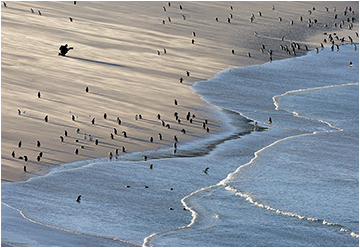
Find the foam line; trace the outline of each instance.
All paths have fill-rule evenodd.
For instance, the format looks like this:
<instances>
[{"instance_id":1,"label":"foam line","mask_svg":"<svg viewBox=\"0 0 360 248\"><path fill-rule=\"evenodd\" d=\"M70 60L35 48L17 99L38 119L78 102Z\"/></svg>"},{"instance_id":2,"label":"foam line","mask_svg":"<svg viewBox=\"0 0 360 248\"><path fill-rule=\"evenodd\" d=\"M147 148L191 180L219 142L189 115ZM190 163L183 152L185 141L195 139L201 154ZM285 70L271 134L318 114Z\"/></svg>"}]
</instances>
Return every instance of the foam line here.
<instances>
[{"instance_id":1,"label":"foam line","mask_svg":"<svg viewBox=\"0 0 360 248\"><path fill-rule=\"evenodd\" d=\"M314 218L310 217L306 217L305 215L294 213L288 212L265 205L254 200L249 194L243 193L240 191L231 187L232 186L226 186L225 188L226 190L235 192L235 196L236 195L246 199L245 200L258 207L261 208L271 211L275 212L282 215L297 218L301 220L305 220L313 222L318 222L328 226L335 226L340 227L339 231L344 232L350 232L351 236L356 238L359 239L359 234L356 233L342 226L341 224L335 223L330 222L324 219Z\"/></svg>"},{"instance_id":2,"label":"foam line","mask_svg":"<svg viewBox=\"0 0 360 248\"><path fill-rule=\"evenodd\" d=\"M341 87L348 86L359 85L359 83L347 83L349 84L334 85L318 87L304 89L292 90L279 95L277 95L272 98L274 102L275 108L275 110L279 110L280 109L280 105L278 101L277 102L277 98L292 94L298 93L299 92L303 92L315 90L319 90L323 89ZM288 112L294 114L295 117L303 118L305 119L312 120L324 123L328 125L332 128L337 130L338 131L344 131L344 130L331 124L331 123L324 120L321 120L308 117L302 116L298 113L294 111L286 110Z\"/></svg>"},{"instance_id":3,"label":"foam line","mask_svg":"<svg viewBox=\"0 0 360 248\"><path fill-rule=\"evenodd\" d=\"M141 244L136 243L121 239L112 237L109 237L91 234L75 231L51 225L36 221L26 216L23 211L9 205L5 203L2 202L0 203L6 206L19 212L23 218L34 223L52 228L58 229L59 230L76 234L85 235L93 237L103 238L118 241L123 242L129 244L135 245L137 246L141 246Z\"/></svg>"}]
</instances>

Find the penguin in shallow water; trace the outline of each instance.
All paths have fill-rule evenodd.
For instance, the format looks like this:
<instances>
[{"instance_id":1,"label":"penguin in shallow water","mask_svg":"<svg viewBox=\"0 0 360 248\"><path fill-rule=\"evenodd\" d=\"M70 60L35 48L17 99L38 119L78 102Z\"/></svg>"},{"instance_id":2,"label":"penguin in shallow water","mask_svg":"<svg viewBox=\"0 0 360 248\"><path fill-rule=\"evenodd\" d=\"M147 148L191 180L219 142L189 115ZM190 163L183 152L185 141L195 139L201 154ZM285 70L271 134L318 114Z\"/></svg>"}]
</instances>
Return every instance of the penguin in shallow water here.
<instances>
[{"instance_id":1,"label":"penguin in shallow water","mask_svg":"<svg viewBox=\"0 0 360 248\"><path fill-rule=\"evenodd\" d=\"M79 195L76 200L78 202L82 201L81 200L81 195Z\"/></svg>"}]
</instances>

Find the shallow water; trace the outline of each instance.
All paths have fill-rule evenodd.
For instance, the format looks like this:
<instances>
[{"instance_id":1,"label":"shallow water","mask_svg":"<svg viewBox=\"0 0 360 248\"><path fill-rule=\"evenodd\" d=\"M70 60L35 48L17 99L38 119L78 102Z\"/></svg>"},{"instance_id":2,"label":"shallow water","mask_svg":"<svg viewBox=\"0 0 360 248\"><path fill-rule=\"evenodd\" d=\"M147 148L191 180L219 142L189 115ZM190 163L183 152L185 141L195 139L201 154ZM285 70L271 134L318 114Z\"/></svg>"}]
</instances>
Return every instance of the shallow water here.
<instances>
[{"instance_id":1,"label":"shallow water","mask_svg":"<svg viewBox=\"0 0 360 248\"><path fill-rule=\"evenodd\" d=\"M359 75L358 52L354 52L351 46L341 46L339 52L332 52L327 47L318 54L311 52L305 56L260 65L229 69L217 74L215 78L197 84L192 88L207 101L222 108L222 115L229 120L228 131L206 139L180 145L175 155L172 148L123 155L111 163L105 159L63 165L48 175L19 183L2 183L2 202L22 211L27 218L75 233L89 234L107 240L107 246L117 245L113 238L129 241L133 244L159 246L358 246L359 220L359 148L358 79ZM80 204L74 200L80 193L82 197ZM143 155L148 155L149 161L141 161ZM251 119L257 121L258 127L254 131L254 123ZM267 123L269 115L273 121L272 125ZM353 68L348 66L350 60L354 62ZM202 171L209 166L207 175ZM151 162L153 169L148 169Z\"/></svg>"}]
</instances>

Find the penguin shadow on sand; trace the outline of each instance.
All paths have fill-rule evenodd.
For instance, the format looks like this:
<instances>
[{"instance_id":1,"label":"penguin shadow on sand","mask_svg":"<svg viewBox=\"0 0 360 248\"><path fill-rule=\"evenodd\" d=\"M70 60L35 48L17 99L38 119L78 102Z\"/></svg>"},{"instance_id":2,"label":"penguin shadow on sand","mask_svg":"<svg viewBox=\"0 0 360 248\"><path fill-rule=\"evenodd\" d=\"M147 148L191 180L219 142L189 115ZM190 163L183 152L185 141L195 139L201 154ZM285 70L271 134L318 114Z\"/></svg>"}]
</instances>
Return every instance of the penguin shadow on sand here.
<instances>
[{"instance_id":1,"label":"penguin shadow on sand","mask_svg":"<svg viewBox=\"0 0 360 248\"><path fill-rule=\"evenodd\" d=\"M67 56L69 55L63 57L67 58L74 59L87 62L99 64L107 66L112 66L125 68L128 67L120 64L110 63L102 61L95 60L83 58L72 56Z\"/></svg>"}]
</instances>

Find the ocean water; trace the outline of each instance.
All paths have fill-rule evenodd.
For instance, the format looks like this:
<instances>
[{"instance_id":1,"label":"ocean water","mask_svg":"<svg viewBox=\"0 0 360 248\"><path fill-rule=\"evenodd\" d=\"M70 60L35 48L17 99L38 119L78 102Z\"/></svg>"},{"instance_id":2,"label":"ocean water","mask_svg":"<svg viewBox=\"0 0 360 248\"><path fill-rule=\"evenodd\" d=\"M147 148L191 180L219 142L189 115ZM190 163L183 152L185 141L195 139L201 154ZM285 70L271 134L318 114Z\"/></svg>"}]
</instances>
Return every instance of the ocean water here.
<instances>
[{"instance_id":1,"label":"ocean water","mask_svg":"<svg viewBox=\"0 0 360 248\"><path fill-rule=\"evenodd\" d=\"M228 121L227 131L202 140L180 144L175 155L172 148L123 155L112 161L101 159L61 165L46 176L31 179L23 183L2 183L2 213L10 214L9 209L20 211L27 221L54 230L53 234L60 239L69 233L83 239L82 246L93 246L95 239L105 246L118 246L120 241L126 241L128 245L205 247L222 246L359 246L359 53L349 45L343 45L337 53L326 48L317 54L312 50L305 56L253 66L228 69L215 75L212 79L194 84L193 90L209 103L218 106L222 117ZM2 242L11 243L16 241L22 244L33 245L26 237L11 235L25 226L8 227L7 218L2 217ZM41 236L43 231L33 227L31 237ZM70 246L74 244L63 239L61 246ZM81 194L82 198L80 204L74 200ZM142 161L143 154L149 157L148 161ZM84 236L92 237L92 241L87 240ZM267 123L270 116L273 124ZM208 167L207 175L203 170Z\"/></svg>"}]
</instances>

